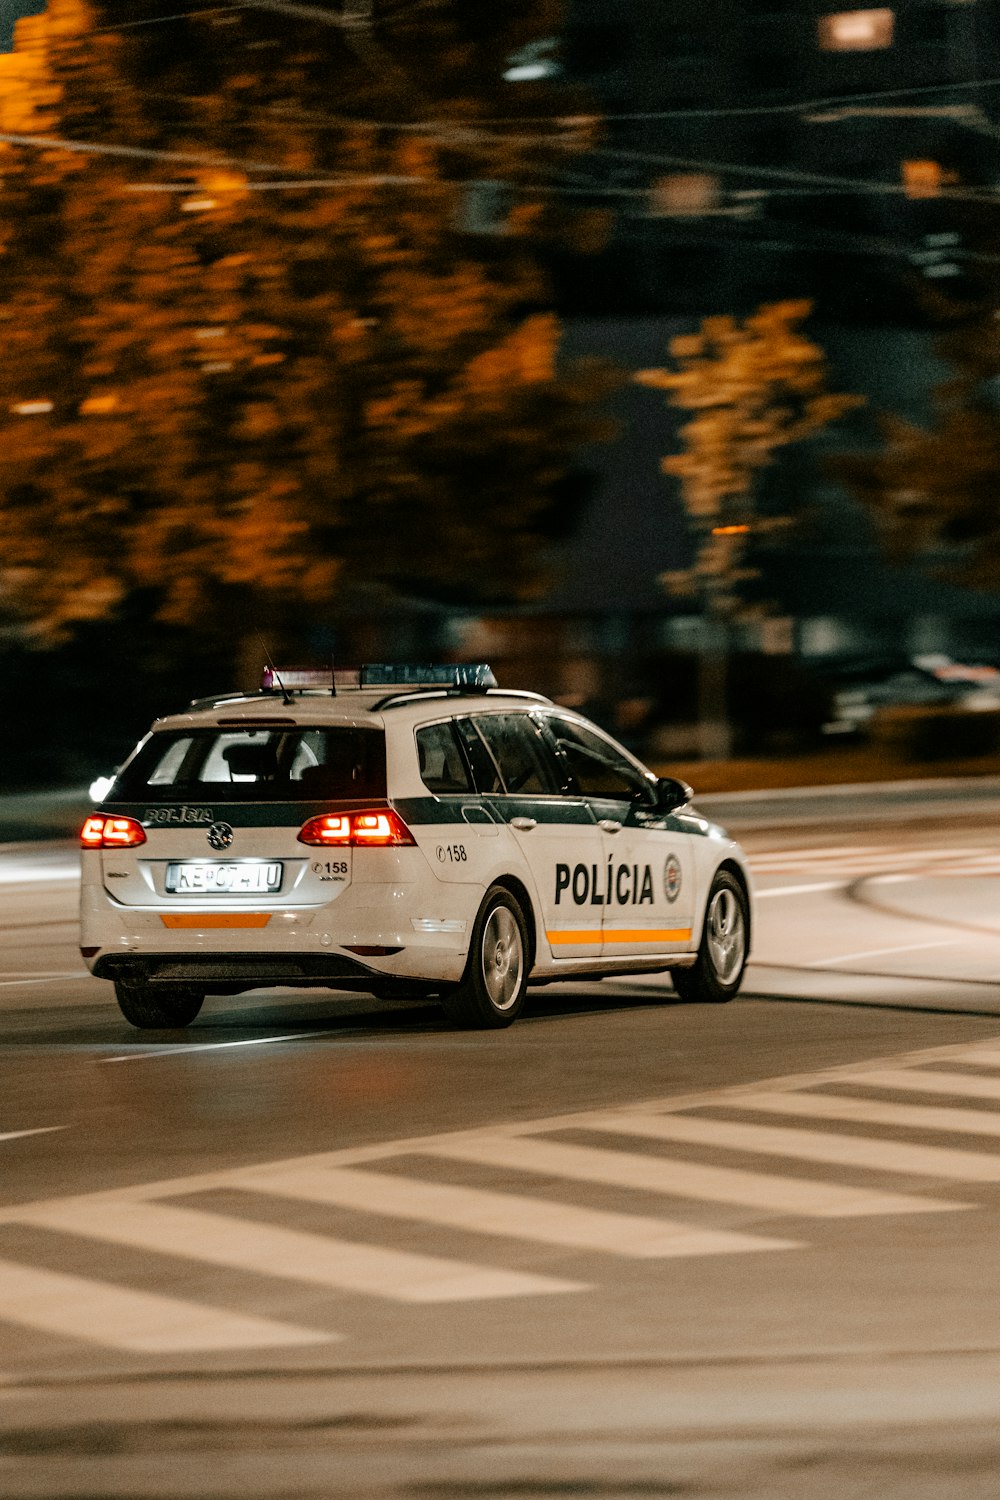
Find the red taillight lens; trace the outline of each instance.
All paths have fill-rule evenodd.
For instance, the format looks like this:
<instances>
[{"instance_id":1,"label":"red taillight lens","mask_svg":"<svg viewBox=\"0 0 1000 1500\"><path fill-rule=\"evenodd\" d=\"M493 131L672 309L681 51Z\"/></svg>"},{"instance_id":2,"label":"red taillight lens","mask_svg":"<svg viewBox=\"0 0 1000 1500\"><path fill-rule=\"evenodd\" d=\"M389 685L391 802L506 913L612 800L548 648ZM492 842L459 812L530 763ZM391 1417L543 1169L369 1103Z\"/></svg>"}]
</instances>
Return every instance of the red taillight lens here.
<instances>
[{"instance_id":1,"label":"red taillight lens","mask_svg":"<svg viewBox=\"0 0 1000 1500\"><path fill-rule=\"evenodd\" d=\"M146 834L141 824L131 817L98 815L87 817L80 834L81 847L99 849L136 847L146 842Z\"/></svg>"},{"instance_id":2,"label":"red taillight lens","mask_svg":"<svg viewBox=\"0 0 1000 1500\"><path fill-rule=\"evenodd\" d=\"M352 841L356 846L373 845L412 845L414 840L407 827L393 810L378 812L356 814L352 816Z\"/></svg>"},{"instance_id":3,"label":"red taillight lens","mask_svg":"<svg viewBox=\"0 0 1000 1500\"><path fill-rule=\"evenodd\" d=\"M350 845L350 818L346 815L319 815L308 820L303 826L298 836L300 842L316 846Z\"/></svg>"},{"instance_id":4,"label":"red taillight lens","mask_svg":"<svg viewBox=\"0 0 1000 1500\"><path fill-rule=\"evenodd\" d=\"M380 810L320 815L309 819L300 830L297 841L316 846L329 846L376 847L414 845L415 841L406 825L393 809Z\"/></svg>"}]
</instances>

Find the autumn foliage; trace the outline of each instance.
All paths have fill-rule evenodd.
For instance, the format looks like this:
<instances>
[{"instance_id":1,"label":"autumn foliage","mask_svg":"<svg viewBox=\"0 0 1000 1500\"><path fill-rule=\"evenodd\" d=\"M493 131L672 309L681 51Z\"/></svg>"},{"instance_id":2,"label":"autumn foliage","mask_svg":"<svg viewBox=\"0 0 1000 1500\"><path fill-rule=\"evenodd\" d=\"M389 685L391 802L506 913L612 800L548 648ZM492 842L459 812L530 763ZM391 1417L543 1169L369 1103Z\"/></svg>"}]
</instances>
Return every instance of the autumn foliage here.
<instances>
[{"instance_id":1,"label":"autumn foliage","mask_svg":"<svg viewBox=\"0 0 1000 1500\"><path fill-rule=\"evenodd\" d=\"M9 72L0 72L0 269L0 608L37 640L52 640L141 596L158 618L175 623L249 618L262 604L332 616L348 600L416 596L473 601L525 597L544 582L544 538L599 382L593 370L556 371L559 333L539 259L558 217L544 183L568 149L558 120L527 132L506 115L556 113L544 83L513 91L501 81L504 57L558 22L549 0L482 8L459 0L388 0L341 26L341 9L273 4L210 9L162 22L165 7L146 0L50 0L45 14L21 23ZM468 221L473 185L502 182L505 212L494 224Z\"/></svg>"},{"instance_id":2,"label":"autumn foliage","mask_svg":"<svg viewBox=\"0 0 1000 1500\"><path fill-rule=\"evenodd\" d=\"M767 304L742 322L728 315L706 318L697 333L674 337L669 344L674 366L638 372L638 382L667 392L668 402L690 414L680 429L681 451L663 458L662 471L679 479L680 493L695 537L696 557L690 573L666 575L663 582L675 592L697 594L716 614L735 615L741 610L741 585L754 573L744 563L748 546L763 535L785 527L789 518L761 514L760 478L782 449L811 437L862 403L860 397L828 391L825 353L800 327L812 309L806 300Z\"/></svg>"}]
</instances>

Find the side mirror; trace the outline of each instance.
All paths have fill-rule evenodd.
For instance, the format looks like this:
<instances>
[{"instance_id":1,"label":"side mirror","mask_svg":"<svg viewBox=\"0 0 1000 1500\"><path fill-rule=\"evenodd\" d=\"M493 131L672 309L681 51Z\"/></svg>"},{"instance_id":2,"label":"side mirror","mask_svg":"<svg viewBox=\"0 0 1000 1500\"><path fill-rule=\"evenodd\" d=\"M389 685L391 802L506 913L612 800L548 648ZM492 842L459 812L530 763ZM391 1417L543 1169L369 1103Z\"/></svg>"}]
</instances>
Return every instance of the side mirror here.
<instances>
[{"instance_id":1,"label":"side mirror","mask_svg":"<svg viewBox=\"0 0 1000 1500\"><path fill-rule=\"evenodd\" d=\"M660 812L665 813L671 812L690 803L693 797L693 790L686 782L670 777L663 777L658 780L657 787L657 807Z\"/></svg>"}]
</instances>

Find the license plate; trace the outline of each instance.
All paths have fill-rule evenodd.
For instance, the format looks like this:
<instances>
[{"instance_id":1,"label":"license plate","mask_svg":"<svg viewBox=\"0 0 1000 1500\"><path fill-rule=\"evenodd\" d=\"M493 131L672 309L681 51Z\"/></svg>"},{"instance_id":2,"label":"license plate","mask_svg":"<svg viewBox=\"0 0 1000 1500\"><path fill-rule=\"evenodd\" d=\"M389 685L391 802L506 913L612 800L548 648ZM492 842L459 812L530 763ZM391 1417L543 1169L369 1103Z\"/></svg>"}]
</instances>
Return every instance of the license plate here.
<instances>
[{"instance_id":1,"label":"license plate","mask_svg":"<svg viewBox=\"0 0 1000 1500\"><path fill-rule=\"evenodd\" d=\"M168 893L198 893L227 895L248 893L253 894L275 892L281 888L283 868L281 863L206 862L173 863L167 866L165 887Z\"/></svg>"}]
</instances>

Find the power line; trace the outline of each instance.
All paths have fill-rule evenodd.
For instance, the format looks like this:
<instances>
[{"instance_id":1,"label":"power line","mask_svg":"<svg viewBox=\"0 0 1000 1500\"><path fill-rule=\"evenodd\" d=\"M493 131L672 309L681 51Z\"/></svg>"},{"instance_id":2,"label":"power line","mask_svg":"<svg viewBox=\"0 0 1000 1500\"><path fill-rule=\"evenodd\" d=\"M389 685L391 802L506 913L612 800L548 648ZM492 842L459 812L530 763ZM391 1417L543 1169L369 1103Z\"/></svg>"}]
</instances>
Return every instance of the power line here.
<instances>
[{"instance_id":1,"label":"power line","mask_svg":"<svg viewBox=\"0 0 1000 1500\"><path fill-rule=\"evenodd\" d=\"M644 165L669 166L714 173L730 173L785 182L813 184L823 187L837 187L854 193L883 194L891 196L906 195L906 184L844 177L830 174L814 173L794 168L778 168L744 163L722 162L701 158L670 154L595 148L586 154L591 157L628 161ZM952 200L992 203L1000 201L1000 197L994 189L966 189L942 187L938 196Z\"/></svg>"},{"instance_id":2,"label":"power line","mask_svg":"<svg viewBox=\"0 0 1000 1500\"><path fill-rule=\"evenodd\" d=\"M797 114L829 107L846 107L871 101L937 95L963 90L983 90L1000 87L1000 78L958 80L938 85L927 85L830 96L771 105L700 107L634 112L600 112L586 118L601 122L646 122L658 120L739 117ZM481 121L485 125L554 123L560 121L560 116L537 115L499 117Z\"/></svg>"},{"instance_id":3,"label":"power line","mask_svg":"<svg viewBox=\"0 0 1000 1500\"><path fill-rule=\"evenodd\" d=\"M101 34L160 24L204 16L210 16L245 9L245 4L239 3L229 5L198 9L184 12L158 16L130 22L121 22L113 26L94 28L94 34Z\"/></svg>"},{"instance_id":4,"label":"power line","mask_svg":"<svg viewBox=\"0 0 1000 1500\"><path fill-rule=\"evenodd\" d=\"M242 160L223 154L208 155L190 152L177 152L115 144L99 143L85 140L45 136L27 133L0 132L0 142L49 150L57 149L75 153L114 156L136 159L170 161L178 164L236 168L249 171L284 171L280 164Z\"/></svg>"},{"instance_id":5,"label":"power line","mask_svg":"<svg viewBox=\"0 0 1000 1500\"><path fill-rule=\"evenodd\" d=\"M397 174L380 174L375 173L346 176L278 180L241 184L237 188L223 191L232 191L238 196L245 192L261 192L281 190L300 191L310 189L343 187L420 185L435 186L453 186L462 184L439 178ZM188 193L206 190L203 184L189 182L131 183L125 189L130 192L144 192Z\"/></svg>"},{"instance_id":6,"label":"power line","mask_svg":"<svg viewBox=\"0 0 1000 1500\"><path fill-rule=\"evenodd\" d=\"M1000 77L986 79L951 80L947 83L828 96L771 105L716 106L628 112L602 112L584 117L589 122L632 122L799 114L819 109L860 105L870 101L938 96L964 90L978 91L1000 88ZM343 14L323 6L300 3L296 0L240 0L240 3L181 12L98 28L102 33L236 11L254 10L287 15L346 30L363 29L369 24L366 13ZM502 126L514 124L578 124L581 118L555 115L493 117L477 121L479 126ZM418 129L449 123L441 121L418 122L366 121L362 123L385 128Z\"/></svg>"}]
</instances>

